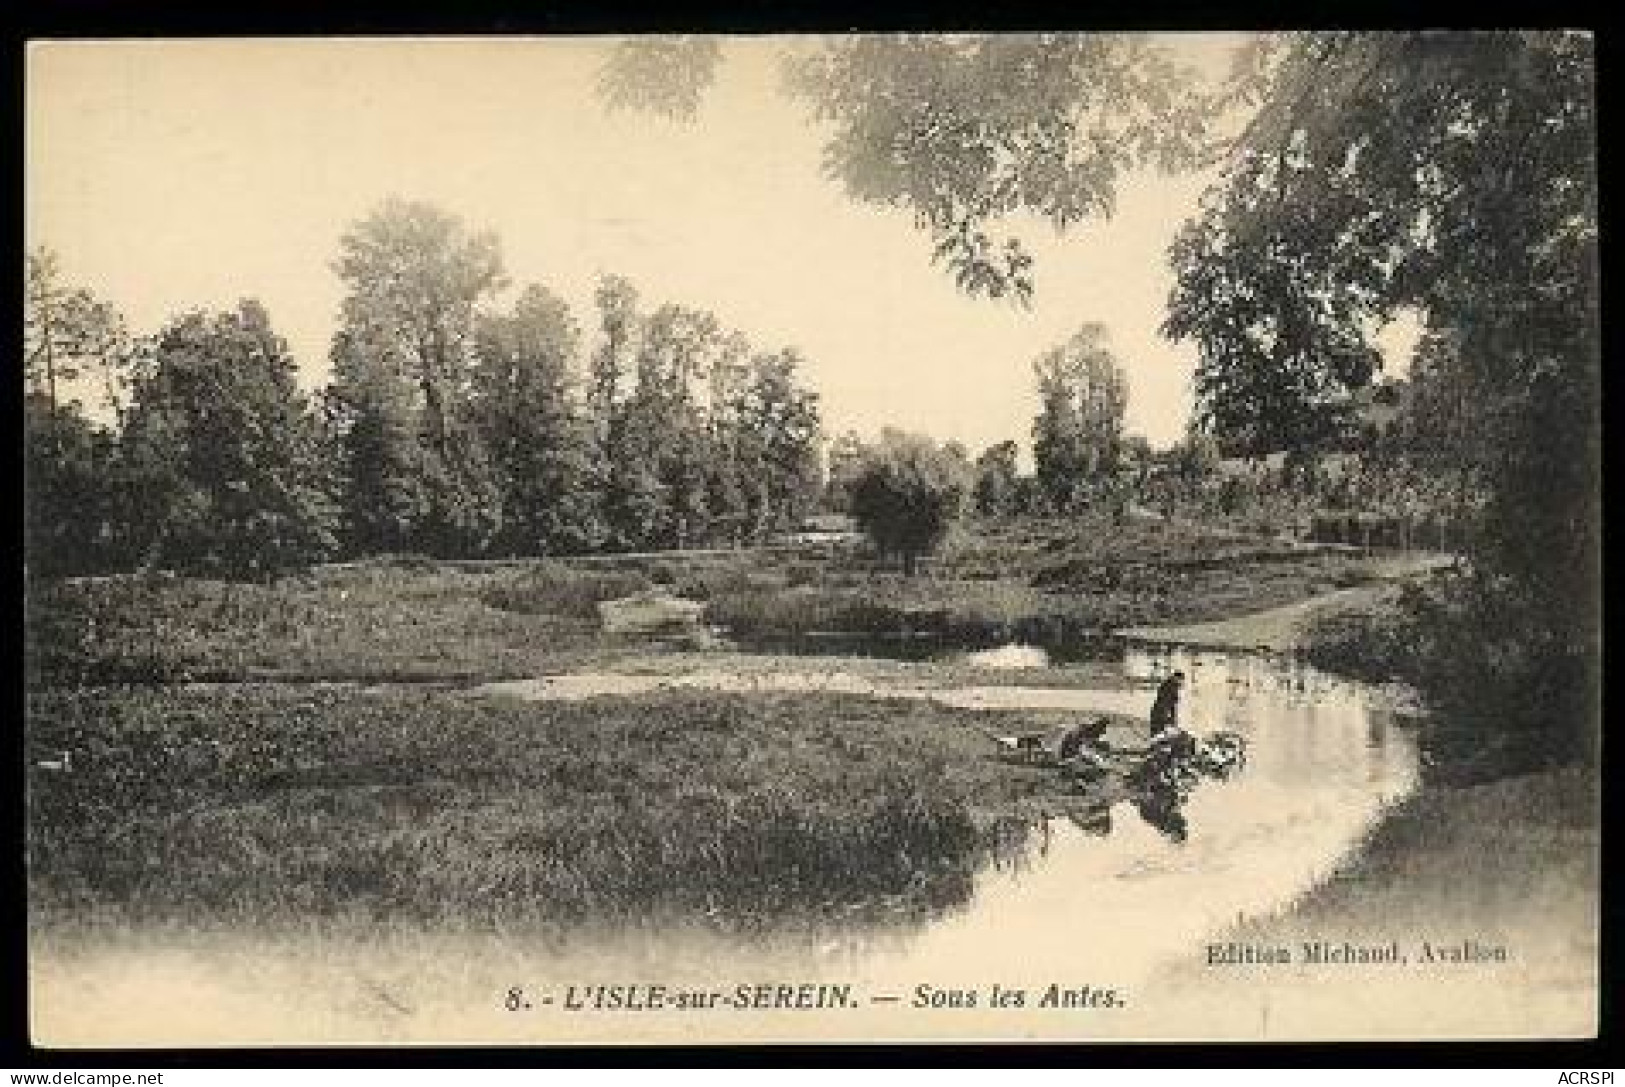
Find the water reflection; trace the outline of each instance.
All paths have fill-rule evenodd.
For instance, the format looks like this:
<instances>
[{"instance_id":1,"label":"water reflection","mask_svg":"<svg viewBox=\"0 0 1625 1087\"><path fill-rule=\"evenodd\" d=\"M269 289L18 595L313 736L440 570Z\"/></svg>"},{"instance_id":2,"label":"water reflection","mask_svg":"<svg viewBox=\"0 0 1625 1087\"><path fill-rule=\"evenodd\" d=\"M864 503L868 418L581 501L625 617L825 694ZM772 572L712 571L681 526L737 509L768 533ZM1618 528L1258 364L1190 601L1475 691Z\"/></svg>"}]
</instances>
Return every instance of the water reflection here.
<instances>
[{"instance_id":1,"label":"water reflection","mask_svg":"<svg viewBox=\"0 0 1625 1087\"><path fill-rule=\"evenodd\" d=\"M1059 617L1036 617L1009 623L959 624L948 627L883 631L808 631L780 634L739 631L726 632L729 641L744 652L804 657L841 656L913 662L953 662L989 667L1023 667L1121 661L1126 649L1123 640ZM1012 648L1019 648L1020 663L1012 663Z\"/></svg>"},{"instance_id":2,"label":"water reflection","mask_svg":"<svg viewBox=\"0 0 1625 1087\"><path fill-rule=\"evenodd\" d=\"M1121 665L1134 690L1046 688L1038 671L1029 685L950 688L895 687L874 677L835 671L782 671L746 676L719 670L674 676L586 674L490 686L490 691L541 699L636 693L663 687L861 693L910 698L1013 713L1036 709L1128 713L1144 721L1155 683L1177 668L1187 674L1180 724L1197 738L1231 732L1245 743L1247 760L1220 786L1189 760L1085 786L1022 848L991 851L974 872L957 872L919 888L929 904L827 911L820 920L820 964L881 986L941 974L946 964L968 981L1031 972L1049 978L1065 971L1132 979L1243 917L1278 909L1332 869L1388 803L1415 788L1417 757L1411 731L1398 725L1381 692L1289 660L1177 648L1136 647L1124 650ZM743 962L754 958L751 942L736 949ZM1109 935L1080 941L1079 931Z\"/></svg>"},{"instance_id":3,"label":"water reflection","mask_svg":"<svg viewBox=\"0 0 1625 1087\"><path fill-rule=\"evenodd\" d=\"M1180 723L1197 737L1228 730L1245 740L1247 759L1218 786L1203 772L1169 779L1154 771L1117 791L1083 795L1046 827L1032 863L1020 869L984 870L967 907L919 931L905 945L855 946L851 963L882 983L953 963L956 975L1039 979L1066 974L1134 979L1173 957L1188 956L1205 939L1243 917L1277 910L1332 870L1384 808L1416 787L1417 757L1411 732L1398 725L1379 692L1292 661L1182 649L1144 647L1126 651L1124 673L1146 686L1133 694L1144 714L1153 684L1178 668L1187 674Z\"/></svg>"}]
</instances>

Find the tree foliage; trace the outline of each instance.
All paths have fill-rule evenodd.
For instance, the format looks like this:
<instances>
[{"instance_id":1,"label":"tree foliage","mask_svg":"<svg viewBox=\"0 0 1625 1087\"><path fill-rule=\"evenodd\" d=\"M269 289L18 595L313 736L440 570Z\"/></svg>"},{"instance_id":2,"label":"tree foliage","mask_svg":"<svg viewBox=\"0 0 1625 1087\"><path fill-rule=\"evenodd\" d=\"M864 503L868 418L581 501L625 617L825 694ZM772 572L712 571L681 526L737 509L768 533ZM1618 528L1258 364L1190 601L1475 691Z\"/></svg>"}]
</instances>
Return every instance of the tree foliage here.
<instances>
[{"instance_id":1,"label":"tree foliage","mask_svg":"<svg viewBox=\"0 0 1625 1087\"><path fill-rule=\"evenodd\" d=\"M100 407L115 416L127 404L129 389L147 359L148 344L131 334L119 310L82 287L70 287L63 280L58 257L43 246L25 256L23 370L25 390L44 399L53 411L67 405L69 388L89 383L96 389Z\"/></svg>"},{"instance_id":2,"label":"tree foliage","mask_svg":"<svg viewBox=\"0 0 1625 1087\"><path fill-rule=\"evenodd\" d=\"M1014 233L995 238L990 224L1026 214L1062 230L1088 219L1110 217L1123 176L1142 167L1182 171L1205 160L1212 148L1206 129L1216 101L1200 91L1196 74L1145 35L1123 34L834 35L784 53L786 88L831 130L825 148L826 169L859 201L907 210L932 239L934 260L945 265L961 289L973 295L1028 301L1033 291L1033 259ZM641 106L690 118L720 56L701 39L654 40L618 44L606 57L599 91L612 106Z\"/></svg>"},{"instance_id":3,"label":"tree foliage","mask_svg":"<svg viewBox=\"0 0 1625 1087\"><path fill-rule=\"evenodd\" d=\"M878 442L865 448L863 467L852 486L850 511L881 553L901 556L905 575L913 575L919 557L936 549L963 511L971 484L971 470L962 453L937 444L930 438L887 429Z\"/></svg>"},{"instance_id":4,"label":"tree foliage","mask_svg":"<svg viewBox=\"0 0 1625 1087\"><path fill-rule=\"evenodd\" d=\"M329 499L314 417L295 380L295 366L260 303L244 300L236 310L216 314L190 313L172 322L157 338L153 373L137 385L124 438L128 481L138 501L132 514L137 537L147 561L217 575L263 577L304 566L329 554L334 546L335 513Z\"/></svg>"},{"instance_id":5,"label":"tree foliage","mask_svg":"<svg viewBox=\"0 0 1625 1087\"><path fill-rule=\"evenodd\" d=\"M1057 511L1075 510L1086 501L1091 487L1103 486L1118 469L1123 449L1123 428L1128 392L1126 373L1106 344L1107 333L1103 325L1088 323L1065 343L1041 355L1033 364L1041 407L1033 428L1035 473L1052 506Z\"/></svg>"},{"instance_id":6,"label":"tree foliage","mask_svg":"<svg viewBox=\"0 0 1625 1087\"><path fill-rule=\"evenodd\" d=\"M602 537L594 491L592 434L587 418L574 399L572 375L579 351L580 334L566 304L542 286L532 284L521 294L510 312L484 315L478 328L474 377L475 416L501 493L502 522L494 540L496 552L513 555L573 553L592 549Z\"/></svg>"},{"instance_id":7,"label":"tree foliage","mask_svg":"<svg viewBox=\"0 0 1625 1087\"><path fill-rule=\"evenodd\" d=\"M100 572L119 562L127 535L120 531L124 509L118 484L117 436L106 428L96 426L74 407L53 407L46 393L31 390L25 393L23 409L24 537L28 573L47 577Z\"/></svg>"},{"instance_id":8,"label":"tree foliage","mask_svg":"<svg viewBox=\"0 0 1625 1087\"><path fill-rule=\"evenodd\" d=\"M989 447L975 461L974 501L977 512L987 517L1004 517L1015 513L1019 486L1018 449L1015 441L1004 441Z\"/></svg>"},{"instance_id":9,"label":"tree foliage","mask_svg":"<svg viewBox=\"0 0 1625 1087\"><path fill-rule=\"evenodd\" d=\"M600 97L612 110L642 110L677 120L692 120L698 113L704 93L714 81L721 50L716 38L692 35L666 35L626 39L614 45L601 70L598 89Z\"/></svg>"},{"instance_id":10,"label":"tree foliage","mask_svg":"<svg viewBox=\"0 0 1625 1087\"><path fill-rule=\"evenodd\" d=\"M392 198L344 234L335 270L347 288L334 350L366 358L355 369L381 387L396 378L410 384L422 449L412 459L422 488L422 512L408 534L421 549L436 554L477 552L488 546L501 525L500 492L469 409L477 310L503 285L501 257L495 235L470 232L459 219L433 206ZM385 522L393 513L379 510L363 520ZM363 429L364 437L379 428Z\"/></svg>"},{"instance_id":11,"label":"tree foliage","mask_svg":"<svg viewBox=\"0 0 1625 1087\"><path fill-rule=\"evenodd\" d=\"M1589 35L1563 32L1387 33L1298 34L1272 43L1250 88L1261 104L1204 209L1173 249L1177 285L1168 327L1199 347L1198 396L1217 430L1256 442L1307 442L1343 391L1369 381L1376 358L1371 334L1403 306L1426 314L1435 405L1469 403L1473 426L1450 437L1457 465L1477 479L1486 498L1471 569L1441 611L1486 621L1476 642L1440 638L1427 653L1435 704L1498 735L1541 736L1529 749L1572 750L1590 717L1595 685L1600 508L1598 403L1600 365L1593 46ZM1550 695L1536 714L1517 691L1535 689ZM1248 431L1247 414L1261 414L1268 437Z\"/></svg>"}]
</instances>

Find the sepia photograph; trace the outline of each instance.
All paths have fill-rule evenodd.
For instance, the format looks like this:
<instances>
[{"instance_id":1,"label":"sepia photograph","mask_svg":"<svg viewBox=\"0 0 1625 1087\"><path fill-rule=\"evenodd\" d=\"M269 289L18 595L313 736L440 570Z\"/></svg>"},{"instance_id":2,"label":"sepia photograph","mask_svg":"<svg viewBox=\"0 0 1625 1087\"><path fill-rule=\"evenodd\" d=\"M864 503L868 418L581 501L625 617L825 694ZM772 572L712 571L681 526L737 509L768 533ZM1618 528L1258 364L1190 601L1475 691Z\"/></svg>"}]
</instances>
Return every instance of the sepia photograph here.
<instances>
[{"instance_id":1,"label":"sepia photograph","mask_svg":"<svg viewBox=\"0 0 1625 1087\"><path fill-rule=\"evenodd\" d=\"M1601 362L1595 53L1590 32L1542 29L32 39L24 79L24 750L28 1032L41 1049L270 1047L1591 1040L1600 1018Z\"/></svg>"}]
</instances>

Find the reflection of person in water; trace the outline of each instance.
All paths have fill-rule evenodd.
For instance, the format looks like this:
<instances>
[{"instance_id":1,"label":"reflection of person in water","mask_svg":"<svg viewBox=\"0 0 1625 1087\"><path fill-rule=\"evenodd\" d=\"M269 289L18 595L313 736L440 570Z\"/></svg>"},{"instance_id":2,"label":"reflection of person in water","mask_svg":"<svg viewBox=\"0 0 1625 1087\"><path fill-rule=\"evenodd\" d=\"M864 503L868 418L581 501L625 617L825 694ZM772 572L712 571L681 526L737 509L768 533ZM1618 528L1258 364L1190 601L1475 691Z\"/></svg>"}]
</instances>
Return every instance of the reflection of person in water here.
<instances>
[{"instance_id":1,"label":"reflection of person in water","mask_svg":"<svg viewBox=\"0 0 1625 1087\"><path fill-rule=\"evenodd\" d=\"M1085 833L1099 837L1109 836L1113 828L1110 806L1106 804L1098 804L1072 815L1074 824Z\"/></svg>"},{"instance_id":2,"label":"reflection of person in water","mask_svg":"<svg viewBox=\"0 0 1625 1087\"><path fill-rule=\"evenodd\" d=\"M1197 759L1198 750L1196 740L1189 734L1171 725L1155 733L1144 760L1129 780L1135 791L1134 804L1141 817L1150 825L1176 843L1183 843L1188 837L1188 824L1181 808L1203 774Z\"/></svg>"},{"instance_id":3,"label":"reflection of person in water","mask_svg":"<svg viewBox=\"0 0 1625 1087\"><path fill-rule=\"evenodd\" d=\"M1165 791L1154 791L1139 798L1135 802L1138 813L1151 826L1176 843L1184 843L1188 837L1188 822L1182 810L1182 798L1176 790L1169 789Z\"/></svg>"}]
</instances>

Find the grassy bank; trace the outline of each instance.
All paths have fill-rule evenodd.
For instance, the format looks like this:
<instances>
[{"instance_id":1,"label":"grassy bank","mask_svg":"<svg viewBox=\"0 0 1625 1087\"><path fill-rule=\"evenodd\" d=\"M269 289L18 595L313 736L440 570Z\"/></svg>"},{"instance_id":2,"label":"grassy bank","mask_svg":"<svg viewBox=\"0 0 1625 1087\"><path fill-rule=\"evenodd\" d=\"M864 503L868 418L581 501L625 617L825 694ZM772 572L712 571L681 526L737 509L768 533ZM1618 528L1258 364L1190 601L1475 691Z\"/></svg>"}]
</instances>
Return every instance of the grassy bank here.
<instances>
[{"instance_id":1,"label":"grassy bank","mask_svg":"<svg viewBox=\"0 0 1625 1087\"><path fill-rule=\"evenodd\" d=\"M1388 586L1359 599L1358 605L1327 609L1316 615L1305 625L1300 641L1303 657L1318 668L1369 682L1406 682L1413 679L1416 646L1412 620L1402 608L1398 586Z\"/></svg>"},{"instance_id":2,"label":"grassy bank","mask_svg":"<svg viewBox=\"0 0 1625 1087\"><path fill-rule=\"evenodd\" d=\"M1281 913L1242 924L1230 938L1260 945L1291 944L1302 939L1431 939L1437 943L1468 938L1508 944L1524 961L1576 968L1595 961L1600 873L1598 783L1594 772L1575 768L1519 776L1477 786L1428 788L1400 803L1379 822L1345 864Z\"/></svg>"},{"instance_id":3,"label":"grassy bank","mask_svg":"<svg viewBox=\"0 0 1625 1087\"><path fill-rule=\"evenodd\" d=\"M736 696L691 692L548 706L409 689L382 694L274 687L213 691L152 690L38 693L30 698L30 739L42 749L73 749L72 772L30 771L29 879L34 918L44 924L81 920L283 925L323 918L417 920L480 926L642 918L668 911L742 925L784 909L882 903L899 910L924 910L961 900L988 852L1018 842L1022 821L1058 797L1053 773L998 762L976 727L986 716L929 705L833 696Z\"/></svg>"}]
</instances>

